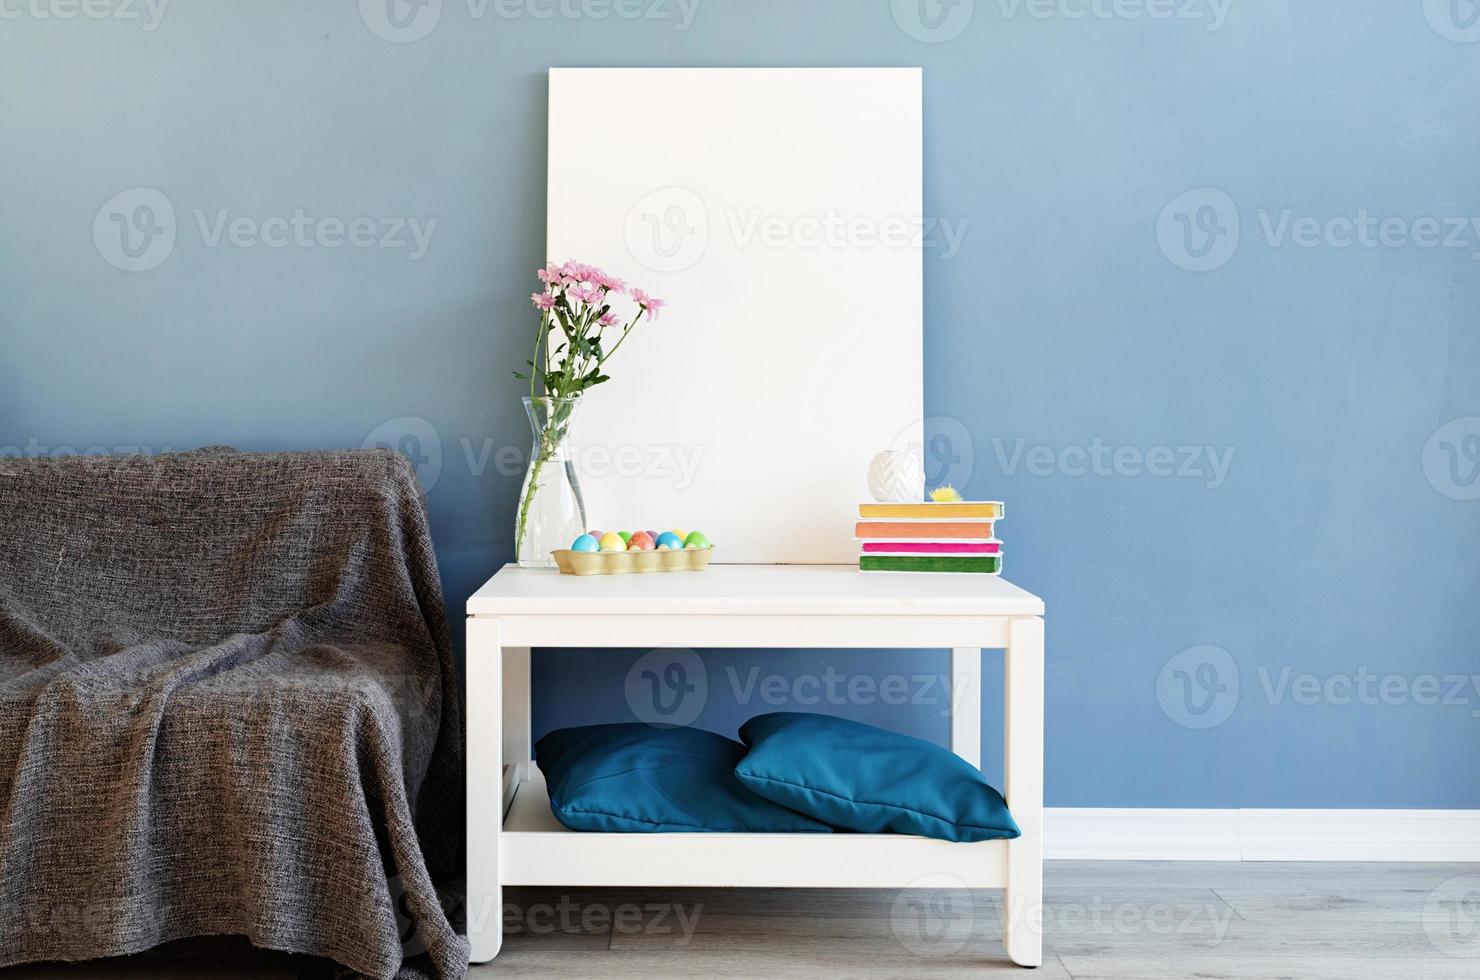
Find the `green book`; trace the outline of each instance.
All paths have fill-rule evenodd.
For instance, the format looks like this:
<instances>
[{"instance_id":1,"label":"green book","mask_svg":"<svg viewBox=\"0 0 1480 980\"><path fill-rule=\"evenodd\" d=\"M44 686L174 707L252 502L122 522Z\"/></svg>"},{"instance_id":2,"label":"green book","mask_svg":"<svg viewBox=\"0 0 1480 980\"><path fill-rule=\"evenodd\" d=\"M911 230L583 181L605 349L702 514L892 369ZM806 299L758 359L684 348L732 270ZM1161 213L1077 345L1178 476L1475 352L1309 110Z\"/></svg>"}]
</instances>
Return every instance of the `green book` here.
<instances>
[{"instance_id":1,"label":"green book","mask_svg":"<svg viewBox=\"0 0 1480 980\"><path fill-rule=\"evenodd\" d=\"M964 556L892 556L862 555L859 561L860 571L925 572L940 572L997 574L1001 572L1002 557L998 555Z\"/></svg>"}]
</instances>

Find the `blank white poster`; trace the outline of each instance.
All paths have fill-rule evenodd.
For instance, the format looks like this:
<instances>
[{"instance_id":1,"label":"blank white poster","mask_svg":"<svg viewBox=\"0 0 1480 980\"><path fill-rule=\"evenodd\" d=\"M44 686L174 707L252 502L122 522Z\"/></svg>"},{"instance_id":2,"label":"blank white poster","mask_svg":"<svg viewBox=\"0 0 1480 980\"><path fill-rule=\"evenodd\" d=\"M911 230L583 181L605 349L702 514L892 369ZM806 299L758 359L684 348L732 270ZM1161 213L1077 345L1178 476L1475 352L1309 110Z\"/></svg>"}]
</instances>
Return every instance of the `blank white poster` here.
<instances>
[{"instance_id":1,"label":"blank white poster","mask_svg":"<svg viewBox=\"0 0 1480 980\"><path fill-rule=\"evenodd\" d=\"M659 319L641 324L607 366L612 380L591 390L572 430L591 525L600 529L702 529L715 546L716 563L848 563L856 561L856 505L868 499L865 474L873 454L900 444L919 445L923 410L922 93L920 69L553 69L550 74L548 257L595 264L668 301Z\"/></svg>"}]
</instances>

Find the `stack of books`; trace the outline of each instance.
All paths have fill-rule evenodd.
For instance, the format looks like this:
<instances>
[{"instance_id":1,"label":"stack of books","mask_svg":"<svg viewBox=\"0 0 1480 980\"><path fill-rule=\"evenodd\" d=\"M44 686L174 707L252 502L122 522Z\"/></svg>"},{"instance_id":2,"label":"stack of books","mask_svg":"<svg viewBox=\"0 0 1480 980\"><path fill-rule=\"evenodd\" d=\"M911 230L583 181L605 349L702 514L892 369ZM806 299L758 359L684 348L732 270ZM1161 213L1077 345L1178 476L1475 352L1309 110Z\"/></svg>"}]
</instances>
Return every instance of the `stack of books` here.
<instances>
[{"instance_id":1,"label":"stack of books","mask_svg":"<svg viewBox=\"0 0 1480 980\"><path fill-rule=\"evenodd\" d=\"M860 571L921 572L952 572L1000 574L1002 569L1001 543L995 536L995 522L1004 517L1002 502L947 502L895 503L869 503L860 505L855 537L861 542Z\"/></svg>"}]
</instances>

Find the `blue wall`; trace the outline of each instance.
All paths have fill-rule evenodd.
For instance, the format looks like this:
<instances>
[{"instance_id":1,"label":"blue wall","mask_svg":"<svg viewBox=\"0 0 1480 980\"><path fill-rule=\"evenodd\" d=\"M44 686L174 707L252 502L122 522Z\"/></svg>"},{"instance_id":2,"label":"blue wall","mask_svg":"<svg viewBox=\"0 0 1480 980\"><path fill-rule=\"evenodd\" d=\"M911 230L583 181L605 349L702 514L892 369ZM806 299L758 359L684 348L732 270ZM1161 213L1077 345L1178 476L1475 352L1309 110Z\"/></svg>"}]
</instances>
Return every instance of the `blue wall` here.
<instances>
[{"instance_id":1,"label":"blue wall","mask_svg":"<svg viewBox=\"0 0 1480 980\"><path fill-rule=\"evenodd\" d=\"M1480 143L1480 32L1442 0L976 1L945 8L910 0L646 0L622 6L654 17L537 16L551 0L325 2L100 6L108 19L64 18L66 0L3 7L0 228L0 450L33 452L232 443L256 449L419 442L448 593L455 604L509 556L517 471L497 449L528 445L511 369L528 355L530 277L543 252L544 74L549 65L923 65L926 70L926 211L968 231L958 252L927 255L927 399L935 469L979 497L1007 499L1010 575L1049 601L1048 801L1056 805L1480 807L1480 500ZM900 668L868 655L708 655L702 724L729 731L750 712L797 705L795 688L767 700L749 680L845 677L839 710L939 739L947 729L937 684L944 655L924 652ZM548 654L537 673L539 726L631 716L624 688L633 654ZM360 215L390 247L331 246ZM591 125L668 124L596 106ZM415 218L427 246L384 221ZM123 251L114 214L132 227L134 257ZM564 0L570 12L609 10L601 0ZM294 241L294 209L315 221Z\"/></svg>"}]
</instances>

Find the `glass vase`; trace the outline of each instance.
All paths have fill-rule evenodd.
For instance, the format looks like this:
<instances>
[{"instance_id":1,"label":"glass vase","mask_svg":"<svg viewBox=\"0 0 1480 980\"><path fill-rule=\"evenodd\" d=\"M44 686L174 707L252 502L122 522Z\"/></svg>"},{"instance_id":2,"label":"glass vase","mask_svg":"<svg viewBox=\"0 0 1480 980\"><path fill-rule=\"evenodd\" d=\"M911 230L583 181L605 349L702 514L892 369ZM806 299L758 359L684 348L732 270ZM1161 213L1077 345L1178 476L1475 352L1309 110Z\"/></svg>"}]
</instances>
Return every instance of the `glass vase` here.
<instances>
[{"instance_id":1,"label":"glass vase","mask_svg":"<svg viewBox=\"0 0 1480 980\"><path fill-rule=\"evenodd\" d=\"M570 447L571 422L579 404L579 398L524 397L523 401L532 428L533 444L516 516L515 549L517 563L522 567L555 567L552 551L569 548L573 541L587 530L585 508Z\"/></svg>"}]
</instances>

